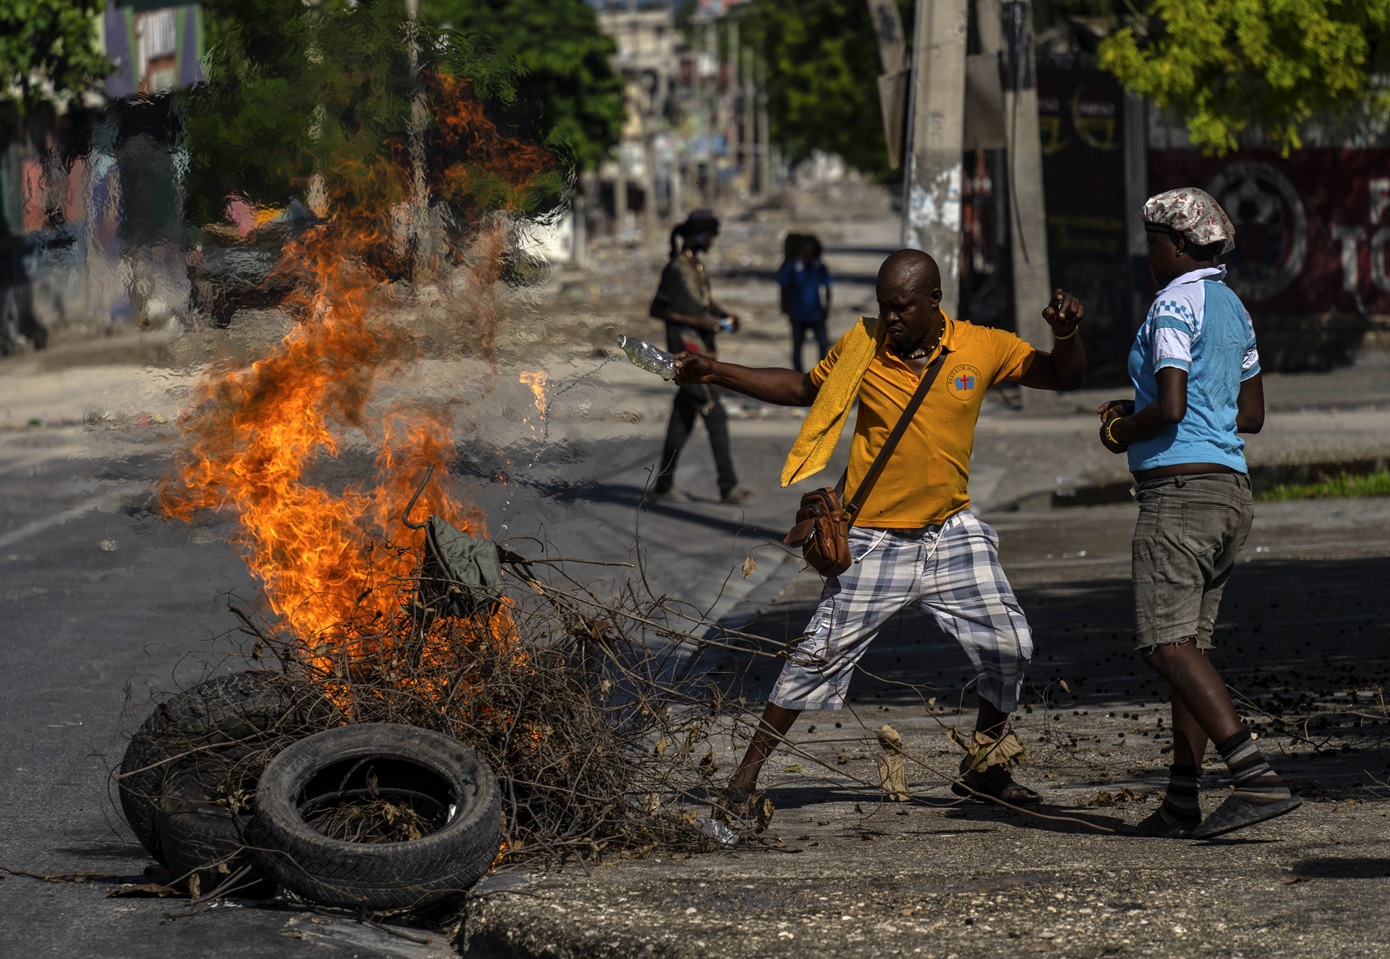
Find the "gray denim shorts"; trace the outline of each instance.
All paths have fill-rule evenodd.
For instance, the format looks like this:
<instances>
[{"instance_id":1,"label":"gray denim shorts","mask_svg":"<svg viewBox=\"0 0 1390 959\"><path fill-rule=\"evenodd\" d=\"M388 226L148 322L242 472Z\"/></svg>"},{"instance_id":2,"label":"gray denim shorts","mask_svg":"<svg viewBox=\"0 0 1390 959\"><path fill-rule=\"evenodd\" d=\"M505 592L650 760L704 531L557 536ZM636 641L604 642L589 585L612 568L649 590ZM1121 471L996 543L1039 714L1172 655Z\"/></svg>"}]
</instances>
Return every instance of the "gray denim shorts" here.
<instances>
[{"instance_id":1,"label":"gray denim shorts","mask_svg":"<svg viewBox=\"0 0 1390 959\"><path fill-rule=\"evenodd\" d=\"M1252 525L1253 505L1249 476L1241 473L1210 473L1146 480L1136 485L1139 513L1132 545L1132 568L1136 597L1137 649L1144 650L1160 644L1177 644L1195 638L1198 649L1212 649L1212 636L1223 589Z\"/></svg>"}]
</instances>

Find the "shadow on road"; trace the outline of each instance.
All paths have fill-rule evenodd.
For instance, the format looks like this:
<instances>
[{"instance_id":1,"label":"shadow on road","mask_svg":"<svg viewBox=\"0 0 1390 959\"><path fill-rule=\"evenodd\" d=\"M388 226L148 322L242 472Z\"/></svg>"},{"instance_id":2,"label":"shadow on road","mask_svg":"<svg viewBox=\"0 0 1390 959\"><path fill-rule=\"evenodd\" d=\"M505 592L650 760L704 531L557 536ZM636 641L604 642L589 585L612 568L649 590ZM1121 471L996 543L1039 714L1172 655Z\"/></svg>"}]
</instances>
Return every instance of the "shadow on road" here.
<instances>
[{"instance_id":1,"label":"shadow on road","mask_svg":"<svg viewBox=\"0 0 1390 959\"><path fill-rule=\"evenodd\" d=\"M1377 879L1390 878L1390 858L1349 858L1319 857L1300 860L1294 863L1290 868L1295 875L1306 879L1321 878L1346 879Z\"/></svg>"}]
</instances>

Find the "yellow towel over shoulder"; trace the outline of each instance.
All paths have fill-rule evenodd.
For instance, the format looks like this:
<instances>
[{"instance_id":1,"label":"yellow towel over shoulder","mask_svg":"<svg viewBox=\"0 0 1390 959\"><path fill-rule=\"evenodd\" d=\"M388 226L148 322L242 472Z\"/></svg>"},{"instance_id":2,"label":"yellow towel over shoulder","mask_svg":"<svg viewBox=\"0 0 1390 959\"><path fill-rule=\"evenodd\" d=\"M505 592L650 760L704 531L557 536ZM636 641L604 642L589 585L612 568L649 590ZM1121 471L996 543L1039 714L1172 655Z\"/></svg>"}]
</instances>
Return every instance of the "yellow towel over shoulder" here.
<instances>
[{"instance_id":1,"label":"yellow towel over shoulder","mask_svg":"<svg viewBox=\"0 0 1390 959\"><path fill-rule=\"evenodd\" d=\"M859 321L837 343L838 357L829 375L822 385L806 417L782 471L781 485L785 487L815 474L827 465L841 434L865 373L883 341L886 329L878 317L860 317Z\"/></svg>"}]
</instances>

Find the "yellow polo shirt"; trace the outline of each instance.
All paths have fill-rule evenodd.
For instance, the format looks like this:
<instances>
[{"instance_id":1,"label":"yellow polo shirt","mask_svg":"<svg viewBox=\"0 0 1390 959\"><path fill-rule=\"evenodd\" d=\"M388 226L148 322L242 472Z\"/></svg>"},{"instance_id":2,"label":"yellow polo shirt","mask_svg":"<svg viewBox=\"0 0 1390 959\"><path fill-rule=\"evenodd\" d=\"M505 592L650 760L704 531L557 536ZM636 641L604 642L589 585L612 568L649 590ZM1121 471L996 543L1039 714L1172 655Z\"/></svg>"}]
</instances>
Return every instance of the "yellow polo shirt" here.
<instances>
[{"instance_id":1,"label":"yellow polo shirt","mask_svg":"<svg viewBox=\"0 0 1390 959\"><path fill-rule=\"evenodd\" d=\"M969 505L968 474L977 419L986 390L997 382L1016 381L1026 373L1037 351L1014 333L947 318L941 347L947 352L938 375L866 499L854 525L873 528L917 528L941 522ZM856 489L919 384L919 375L885 345L879 348L865 374L858 393L859 408L853 435L844 495L847 500ZM808 376L819 389L838 360L841 343L837 343Z\"/></svg>"}]
</instances>

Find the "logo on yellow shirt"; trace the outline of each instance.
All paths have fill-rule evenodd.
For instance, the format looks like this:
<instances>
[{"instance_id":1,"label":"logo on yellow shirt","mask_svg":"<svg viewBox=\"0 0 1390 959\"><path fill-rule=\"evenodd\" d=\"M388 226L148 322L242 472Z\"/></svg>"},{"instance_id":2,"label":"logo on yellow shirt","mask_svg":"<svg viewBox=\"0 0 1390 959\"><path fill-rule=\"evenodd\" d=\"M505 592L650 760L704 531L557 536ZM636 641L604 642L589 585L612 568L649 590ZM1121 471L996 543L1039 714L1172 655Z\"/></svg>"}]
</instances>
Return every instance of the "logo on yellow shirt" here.
<instances>
[{"instance_id":1,"label":"logo on yellow shirt","mask_svg":"<svg viewBox=\"0 0 1390 959\"><path fill-rule=\"evenodd\" d=\"M947 377L947 389L950 394L961 401L970 401L983 386L983 381L979 368L966 364L962 364L952 368Z\"/></svg>"}]
</instances>

